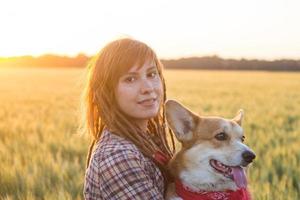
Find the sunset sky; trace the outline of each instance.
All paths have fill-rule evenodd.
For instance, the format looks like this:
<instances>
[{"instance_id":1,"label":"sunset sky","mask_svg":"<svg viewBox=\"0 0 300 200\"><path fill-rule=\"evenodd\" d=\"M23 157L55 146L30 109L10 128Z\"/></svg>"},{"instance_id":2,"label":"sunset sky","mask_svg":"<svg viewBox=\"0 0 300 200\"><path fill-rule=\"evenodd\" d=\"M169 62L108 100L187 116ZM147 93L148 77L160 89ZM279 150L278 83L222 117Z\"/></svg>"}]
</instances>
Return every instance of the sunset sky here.
<instances>
[{"instance_id":1,"label":"sunset sky","mask_svg":"<svg viewBox=\"0 0 300 200\"><path fill-rule=\"evenodd\" d=\"M82 52L89 55L94 54L107 42L120 37L129 36L147 43L155 50L160 58L171 58L197 56L218 55L225 58L242 58L276 59L285 58L300 59L300 0L193 0L174 0L170 1L160 0L143 1L139 0L48 0L8 0L0 2L0 57L8 56L31 55L36 56L47 53L52 53L72 56Z\"/></svg>"}]
</instances>

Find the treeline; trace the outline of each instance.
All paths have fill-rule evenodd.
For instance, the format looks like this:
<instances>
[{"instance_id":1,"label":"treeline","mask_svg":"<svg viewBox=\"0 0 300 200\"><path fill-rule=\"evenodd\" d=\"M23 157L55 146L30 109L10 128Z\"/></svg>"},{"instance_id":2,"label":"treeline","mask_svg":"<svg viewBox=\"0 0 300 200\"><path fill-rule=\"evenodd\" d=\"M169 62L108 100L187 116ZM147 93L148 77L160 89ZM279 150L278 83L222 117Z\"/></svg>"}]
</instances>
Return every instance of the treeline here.
<instances>
[{"instance_id":1,"label":"treeline","mask_svg":"<svg viewBox=\"0 0 300 200\"><path fill-rule=\"evenodd\" d=\"M208 56L204 57L195 57L185 58L170 60L162 60L162 62L166 68L173 69L198 69L221 70L263 70L286 71L300 71L300 60L294 60L284 59L271 61L252 59L253 60L241 59L224 59L217 56ZM85 67L90 59L91 58L83 54L78 54L77 56L73 57L55 55L47 54L49 55L38 56L40 57L24 56L18 57L0 58L0 67Z\"/></svg>"},{"instance_id":2,"label":"treeline","mask_svg":"<svg viewBox=\"0 0 300 200\"><path fill-rule=\"evenodd\" d=\"M293 60L285 59L270 61L253 59L253 60L242 59L238 60L234 59L223 59L217 56L208 56L206 57L196 57L184 58L173 60L162 60L163 64L168 68L172 68L179 69L183 68L188 69L195 69L226 70L264 70L285 71L300 71L300 60Z\"/></svg>"}]
</instances>

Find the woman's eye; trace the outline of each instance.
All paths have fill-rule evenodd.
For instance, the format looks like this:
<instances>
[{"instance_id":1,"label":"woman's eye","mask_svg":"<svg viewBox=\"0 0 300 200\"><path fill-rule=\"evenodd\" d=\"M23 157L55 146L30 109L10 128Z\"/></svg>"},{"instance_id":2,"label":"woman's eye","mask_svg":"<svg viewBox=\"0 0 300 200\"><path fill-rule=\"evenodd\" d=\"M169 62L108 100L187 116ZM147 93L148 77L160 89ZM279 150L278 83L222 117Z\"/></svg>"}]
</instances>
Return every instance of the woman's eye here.
<instances>
[{"instance_id":1,"label":"woman's eye","mask_svg":"<svg viewBox=\"0 0 300 200\"><path fill-rule=\"evenodd\" d=\"M154 78L155 76L156 78L157 72L152 72L148 74L148 77Z\"/></svg>"},{"instance_id":2,"label":"woman's eye","mask_svg":"<svg viewBox=\"0 0 300 200\"><path fill-rule=\"evenodd\" d=\"M219 133L216 135L215 136L216 139L220 141L222 141L227 140L228 136L226 133L222 132L220 133Z\"/></svg>"},{"instance_id":3,"label":"woman's eye","mask_svg":"<svg viewBox=\"0 0 300 200\"><path fill-rule=\"evenodd\" d=\"M126 82L130 83L135 81L137 79L134 77L127 77L126 79L125 77L125 82Z\"/></svg>"}]
</instances>

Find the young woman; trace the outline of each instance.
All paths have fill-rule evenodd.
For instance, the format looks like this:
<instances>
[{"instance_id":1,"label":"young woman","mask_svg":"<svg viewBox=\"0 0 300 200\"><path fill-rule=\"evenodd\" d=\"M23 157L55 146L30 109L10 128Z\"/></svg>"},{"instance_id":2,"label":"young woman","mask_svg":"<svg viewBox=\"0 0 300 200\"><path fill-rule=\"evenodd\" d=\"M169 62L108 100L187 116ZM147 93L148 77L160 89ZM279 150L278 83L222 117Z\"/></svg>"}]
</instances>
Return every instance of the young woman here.
<instances>
[{"instance_id":1,"label":"young woman","mask_svg":"<svg viewBox=\"0 0 300 200\"><path fill-rule=\"evenodd\" d=\"M164 79L162 72L163 67L153 50L145 44L139 41L131 39L119 39L106 45L93 60L89 66L88 78L84 94L85 121L86 130L94 136L89 152L85 177L84 194L85 199L164 199L166 184L170 178L165 166L175 150L173 136L170 130L165 127L164 102L166 98L166 91ZM167 139L170 135L172 143L172 151Z\"/></svg>"}]
</instances>

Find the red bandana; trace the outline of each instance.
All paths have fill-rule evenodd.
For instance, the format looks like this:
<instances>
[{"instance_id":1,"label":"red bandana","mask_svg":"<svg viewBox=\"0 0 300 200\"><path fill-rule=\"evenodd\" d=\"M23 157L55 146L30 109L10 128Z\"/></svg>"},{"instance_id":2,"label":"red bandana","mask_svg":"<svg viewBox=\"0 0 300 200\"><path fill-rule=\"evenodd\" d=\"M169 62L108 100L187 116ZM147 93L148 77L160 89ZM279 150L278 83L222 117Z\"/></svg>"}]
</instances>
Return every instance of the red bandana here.
<instances>
[{"instance_id":1,"label":"red bandana","mask_svg":"<svg viewBox=\"0 0 300 200\"><path fill-rule=\"evenodd\" d=\"M222 192L208 192L202 191L196 192L188 190L188 188L184 187L181 182L177 180L178 181L175 181L176 192L179 197L183 198L183 200L250 200L250 196L246 188L241 188L235 191L229 190Z\"/></svg>"}]
</instances>

